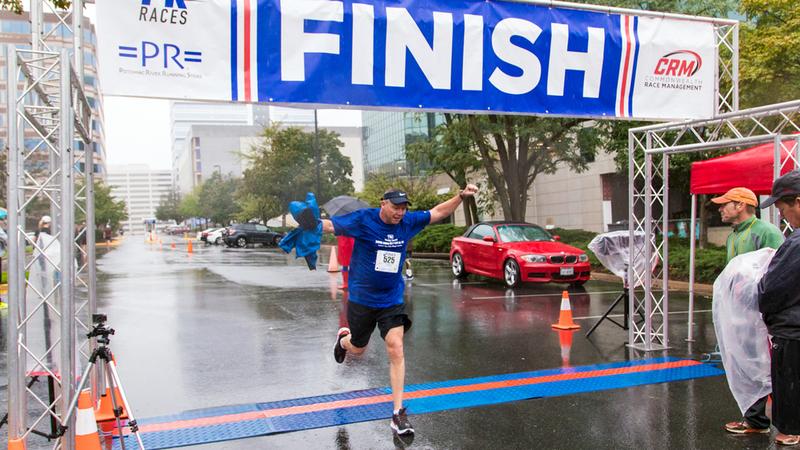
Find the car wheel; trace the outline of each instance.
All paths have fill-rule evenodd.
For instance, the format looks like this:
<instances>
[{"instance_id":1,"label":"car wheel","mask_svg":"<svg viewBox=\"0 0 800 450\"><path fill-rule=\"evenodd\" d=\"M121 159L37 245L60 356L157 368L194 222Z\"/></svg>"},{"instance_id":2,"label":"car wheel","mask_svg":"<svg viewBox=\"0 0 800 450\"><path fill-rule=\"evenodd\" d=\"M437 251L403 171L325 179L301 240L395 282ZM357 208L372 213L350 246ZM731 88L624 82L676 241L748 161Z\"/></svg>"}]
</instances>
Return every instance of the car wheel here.
<instances>
[{"instance_id":1,"label":"car wheel","mask_svg":"<svg viewBox=\"0 0 800 450\"><path fill-rule=\"evenodd\" d=\"M465 269L462 256L458 253L454 253L451 262L452 272L455 277L459 279L463 279L468 275Z\"/></svg>"},{"instance_id":2,"label":"car wheel","mask_svg":"<svg viewBox=\"0 0 800 450\"><path fill-rule=\"evenodd\" d=\"M516 261L512 259L508 259L504 264L503 268L503 279L507 287L511 288L519 286L520 282L520 270L519 266Z\"/></svg>"},{"instance_id":3,"label":"car wheel","mask_svg":"<svg viewBox=\"0 0 800 450\"><path fill-rule=\"evenodd\" d=\"M223 241L222 237L218 237L215 241L216 246L217 245L221 245L223 242Z\"/></svg>"},{"instance_id":4,"label":"car wheel","mask_svg":"<svg viewBox=\"0 0 800 450\"><path fill-rule=\"evenodd\" d=\"M245 237L240 237L236 239L236 245L240 248L245 248L247 245L247 241Z\"/></svg>"}]
</instances>

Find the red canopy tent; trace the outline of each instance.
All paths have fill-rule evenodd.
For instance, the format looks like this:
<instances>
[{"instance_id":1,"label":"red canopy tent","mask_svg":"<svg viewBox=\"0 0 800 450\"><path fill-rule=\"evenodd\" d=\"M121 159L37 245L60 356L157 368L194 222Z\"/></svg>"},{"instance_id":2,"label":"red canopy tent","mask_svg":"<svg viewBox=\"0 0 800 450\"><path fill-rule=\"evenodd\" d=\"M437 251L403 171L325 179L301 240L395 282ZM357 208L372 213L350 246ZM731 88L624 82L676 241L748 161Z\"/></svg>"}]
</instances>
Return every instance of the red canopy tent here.
<instances>
[{"instance_id":1,"label":"red canopy tent","mask_svg":"<svg viewBox=\"0 0 800 450\"><path fill-rule=\"evenodd\" d=\"M774 143L766 143L728 155L692 163L690 180L690 194L722 194L735 187L747 187L758 195L766 195L770 193L773 181L774 159ZM784 140L782 147L781 162L785 161L793 149L794 140ZM794 164L786 164L780 174L784 174L795 168Z\"/></svg>"}]
</instances>

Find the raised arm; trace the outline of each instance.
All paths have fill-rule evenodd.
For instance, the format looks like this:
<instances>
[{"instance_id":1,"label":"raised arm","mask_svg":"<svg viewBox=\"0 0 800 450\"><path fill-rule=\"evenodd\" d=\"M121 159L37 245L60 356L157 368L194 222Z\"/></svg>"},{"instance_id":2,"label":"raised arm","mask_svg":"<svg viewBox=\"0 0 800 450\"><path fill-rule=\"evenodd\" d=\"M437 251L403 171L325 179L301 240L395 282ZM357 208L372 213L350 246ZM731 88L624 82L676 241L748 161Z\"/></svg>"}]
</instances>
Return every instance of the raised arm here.
<instances>
[{"instance_id":1,"label":"raised arm","mask_svg":"<svg viewBox=\"0 0 800 450\"><path fill-rule=\"evenodd\" d=\"M468 184L465 188L456 195L450 199L437 205L430 210L430 223L435 223L451 215L463 200L465 198L474 196L478 191L477 185L472 184Z\"/></svg>"}]
</instances>

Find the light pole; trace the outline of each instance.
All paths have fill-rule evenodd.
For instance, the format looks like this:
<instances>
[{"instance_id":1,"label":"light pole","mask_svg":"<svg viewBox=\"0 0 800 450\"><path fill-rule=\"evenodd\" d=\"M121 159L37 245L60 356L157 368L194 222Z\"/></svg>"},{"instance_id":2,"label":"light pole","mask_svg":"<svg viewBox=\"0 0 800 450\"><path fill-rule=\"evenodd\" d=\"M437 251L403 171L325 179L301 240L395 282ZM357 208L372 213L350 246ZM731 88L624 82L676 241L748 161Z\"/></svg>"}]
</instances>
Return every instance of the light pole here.
<instances>
[{"instance_id":1,"label":"light pole","mask_svg":"<svg viewBox=\"0 0 800 450\"><path fill-rule=\"evenodd\" d=\"M321 195L321 181L320 174L321 156L320 152L319 143L318 120L317 109L314 109L314 141L316 173L316 195Z\"/></svg>"}]
</instances>

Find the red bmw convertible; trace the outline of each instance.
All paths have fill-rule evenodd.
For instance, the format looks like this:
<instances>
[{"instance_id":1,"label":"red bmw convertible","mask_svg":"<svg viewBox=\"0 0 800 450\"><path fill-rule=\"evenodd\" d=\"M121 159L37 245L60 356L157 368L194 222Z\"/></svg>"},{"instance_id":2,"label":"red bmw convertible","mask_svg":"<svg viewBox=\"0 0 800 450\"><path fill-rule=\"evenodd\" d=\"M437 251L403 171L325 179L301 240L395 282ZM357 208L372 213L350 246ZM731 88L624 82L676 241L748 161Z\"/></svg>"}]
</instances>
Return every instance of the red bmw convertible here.
<instances>
[{"instance_id":1,"label":"red bmw convertible","mask_svg":"<svg viewBox=\"0 0 800 450\"><path fill-rule=\"evenodd\" d=\"M521 222L498 222L481 222L472 226L461 236L454 238L451 243L450 258L453 275L458 278L464 278L470 273L503 280L508 287L515 287L524 282L555 282L581 285L590 279L590 264L587 255L582 250L559 242L559 237L552 235L537 225Z\"/></svg>"}]
</instances>

